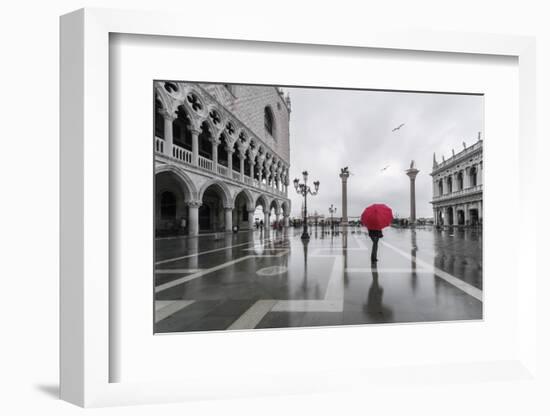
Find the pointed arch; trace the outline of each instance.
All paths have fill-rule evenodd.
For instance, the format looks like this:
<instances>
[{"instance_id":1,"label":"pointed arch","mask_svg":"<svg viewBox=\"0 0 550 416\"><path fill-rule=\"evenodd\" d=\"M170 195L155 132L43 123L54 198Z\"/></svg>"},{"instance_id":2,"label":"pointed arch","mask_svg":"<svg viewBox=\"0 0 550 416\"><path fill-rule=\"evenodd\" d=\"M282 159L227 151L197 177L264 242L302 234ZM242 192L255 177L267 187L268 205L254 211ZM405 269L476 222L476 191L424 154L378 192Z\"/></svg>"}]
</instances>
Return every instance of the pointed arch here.
<instances>
[{"instance_id":1,"label":"pointed arch","mask_svg":"<svg viewBox=\"0 0 550 416\"><path fill-rule=\"evenodd\" d=\"M193 182L185 171L181 169L174 165L164 164L158 165L155 169L155 176L167 172L174 174L179 180L179 184L182 188L183 192L185 196L185 202L189 202L193 201L197 199L198 193L197 189Z\"/></svg>"},{"instance_id":2,"label":"pointed arch","mask_svg":"<svg viewBox=\"0 0 550 416\"><path fill-rule=\"evenodd\" d=\"M255 204L255 208L259 207L257 206L262 206L265 212L270 206L270 201L265 195L261 194L256 198Z\"/></svg>"},{"instance_id":3,"label":"pointed arch","mask_svg":"<svg viewBox=\"0 0 550 416\"><path fill-rule=\"evenodd\" d=\"M202 201L205 192L208 188L212 187L219 191L221 197L223 202L224 207L233 208L234 206L234 201L231 195L231 193L227 185L223 182L219 180L215 179L210 179L203 184L199 192L198 196L198 200Z\"/></svg>"},{"instance_id":4,"label":"pointed arch","mask_svg":"<svg viewBox=\"0 0 550 416\"><path fill-rule=\"evenodd\" d=\"M251 193L248 189L244 188L242 189L236 193L233 199L235 201L237 200L238 196L242 194L245 198L247 203L247 210L253 210L256 208L255 204L255 200Z\"/></svg>"}]
</instances>

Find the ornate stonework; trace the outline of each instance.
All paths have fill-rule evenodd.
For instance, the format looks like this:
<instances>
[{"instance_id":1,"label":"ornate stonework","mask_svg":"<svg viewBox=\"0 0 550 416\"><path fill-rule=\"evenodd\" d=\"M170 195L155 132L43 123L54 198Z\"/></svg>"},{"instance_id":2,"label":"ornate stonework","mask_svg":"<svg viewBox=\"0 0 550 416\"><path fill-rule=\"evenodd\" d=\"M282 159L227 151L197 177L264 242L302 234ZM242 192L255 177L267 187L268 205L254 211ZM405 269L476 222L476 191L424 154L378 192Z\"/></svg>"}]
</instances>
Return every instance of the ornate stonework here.
<instances>
[{"instance_id":1,"label":"ornate stonework","mask_svg":"<svg viewBox=\"0 0 550 416\"><path fill-rule=\"evenodd\" d=\"M478 142L468 147L463 142L463 150L458 153L453 153L452 157L448 159L442 158L442 162L438 163L434 153L432 175L433 181L433 197L432 202L434 213L434 223L439 226L449 227L454 226L482 226L483 212L483 142L478 135Z\"/></svg>"},{"instance_id":2,"label":"ornate stonework","mask_svg":"<svg viewBox=\"0 0 550 416\"><path fill-rule=\"evenodd\" d=\"M155 85L157 117L155 121L155 170L160 183L157 189L163 192L172 192L176 197L157 196L157 205L170 204L162 208L157 207L156 216L160 218L189 218L189 235L201 232L206 223L206 215L210 216L209 229L231 231L230 221L251 229L251 215L245 216L259 204L269 211L273 202L277 208L276 213L283 209L286 218L290 211L290 202L288 198L289 146L288 122L290 113L287 102L276 87L234 86L233 91L229 93L222 84L200 84L159 80ZM262 133L264 110L267 106L278 109L273 115L276 137ZM169 220L157 220L157 226L165 229L171 225ZM206 190L210 190L209 202L205 205L203 199ZM208 143L212 153L204 153L204 143ZM221 205L212 202L216 194ZM235 211L228 214L227 210Z\"/></svg>"}]
</instances>

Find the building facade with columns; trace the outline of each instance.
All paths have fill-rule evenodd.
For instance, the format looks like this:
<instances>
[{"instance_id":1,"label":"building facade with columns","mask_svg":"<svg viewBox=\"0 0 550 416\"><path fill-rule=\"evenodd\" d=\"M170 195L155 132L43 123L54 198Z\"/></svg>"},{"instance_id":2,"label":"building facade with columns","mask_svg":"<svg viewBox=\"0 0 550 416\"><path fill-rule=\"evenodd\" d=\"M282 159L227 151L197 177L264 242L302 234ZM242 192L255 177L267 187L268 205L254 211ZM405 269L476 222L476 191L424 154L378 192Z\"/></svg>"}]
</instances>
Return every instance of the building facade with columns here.
<instances>
[{"instance_id":1,"label":"building facade with columns","mask_svg":"<svg viewBox=\"0 0 550 416\"><path fill-rule=\"evenodd\" d=\"M184 234L194 236L200 233L231 231L235 225L242 229L252 229L254 225L254 212L259 205L263 208L265 228L275 221L283 221L288 226L291 206L288 196L289 172L289 135L290 99L278 87L226 84L213 84L167 81L154 81L155 117L154 128L155 180L155 224L157 236Z\"/></svg>"},{"instance_id":2,"label":"building facade with columns","mask_svg":"<svg viewBox=\"0 0 550 416\"><path fill-rule=\"evenodd\" d=\"M483 217L483 142L478 135L478 141L469 147L463 142L463 148L458 154L453 151L452 157L448 159L442 157L442 161L438 163L434 153L433 168L431 174L433 181L433 198L431 202L433 206L435 225L448 227L459 226L481 226Z\"/></svg>"}]
</instances>

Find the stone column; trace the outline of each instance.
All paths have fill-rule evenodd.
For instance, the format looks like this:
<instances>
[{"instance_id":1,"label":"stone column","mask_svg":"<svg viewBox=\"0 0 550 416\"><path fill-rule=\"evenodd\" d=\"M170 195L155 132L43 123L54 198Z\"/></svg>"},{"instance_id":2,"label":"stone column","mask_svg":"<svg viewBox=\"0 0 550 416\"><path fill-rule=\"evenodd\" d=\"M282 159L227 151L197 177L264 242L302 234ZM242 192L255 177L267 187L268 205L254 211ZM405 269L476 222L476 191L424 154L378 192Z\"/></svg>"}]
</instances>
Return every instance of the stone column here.
<instances>
[{"instance_id":1,"label":"stone column","mask_svg":"<svg viewBox=\"0 0 550 416\"><path fill-rule=\"evenodd\" d=\"M255 209L254 209L246 211L248 212L248 221L249 229L253 229L254 227L254 217Z\"/></svg>"},{"instance_id":2,"label":"stone column","mask_svg":"<svg viewBox=\"0 0 550 416\"><path fill-rule=\"evenodd\" d=\"M416 168L412 167L405 172L410 179L410 224L413 225L416 223L416 209L415 186L415 178L419 172Z\"/></svg>"},{"instance_id":3,"label":"stone column","mask_svg":"<svg viewBox=\"0 0 550 416\"><path fill-rule=\"evenodd\" d=\"M212 147L212 151L213 170L217 175L218 157L218 147L221 142L221 141L214 138L211 139Z\"/></svg>"},{"instance_id":4,"label":"stone column","mask_svg":"<svg viewBox=\"0 0 550 416\"><path fill-rule=\"evenodd\" d=\"M203 203L196 201L192 201L188 203L189 215L188 219L189 223L189 236L197 236L199 233L199 208Z\"/></svg>"},{"instance_id":5,"label":"stone column","mask_svg":"<svg viewBox=\"0 0 550 416\"><path fill-rule=\"evenodd\" d=\"M198 166L199 150L199 137L198 139L199 134L199 130L191 130L192 140L192 165L194 166Z\"/></svg>"},{"instance_id":6,"label":"stone column","mask_svg":"<svg viewBox=\"0 0 550 416\"><path fill-rule=\"evenodd\" d=\"M341 178L342 184L342 220L341 224L345 227L348 223L347 210L347 180L349 177L349 172L347 167L346 167L342 169L341 168L341 172L339 176Z\"/></svg>"},{"instance_id":7,"label":"stone column","mask_svg":"<svg viewBox=\"0 0 550 416\"><path fill-rule=\"evenodd\" d=\"M163 113L164 121L164 139L165 141L164 154L169 157L173 157L172 147L173 149L173 122L175 117L167 113Z\"/></svg>"},{"instance_id":8,"label":"stone column","mask_svg":"<svg viewBox=\"0 0 550 416\"><path fill-rule=\"evenodd\" d=\"M233 223L232 225L233 212L233 208L231 207L224 207L225 213L225 231L229 231L228 232L232 231Z\"/></svg>"},{"instance_id":9,"label":"stone column","mask_svg":"<svg viewBox=\"0 0 550 416\"><path fill-rule=\"evenodd\" d=\"M455 172L451 174L452 180L452 188L453 192L459 191L458 190L458 181L457 172Z\"/></svg>"},{"instance_id":10,"label":"stone column","mask_svg":"<svg viewBox=\"0 0 550 416\"><path fill-rule=\"evenodd\" d=\"M263 164L260 164L258 171L258 180L261 186L264 176L264 169Z\"/></svg>"},{"instance_id":11,"label":"stone column","mask_svg":"<svg viewBox=\"0 0 550 416\"><path fill-rule=\"evenodd\" d=\"M267 230L269 230L269 222L270 212L269 210L265 210L264 213L264 228Z\"/></svg>"},{"instance_id":12,"label":"stone column","mask_svg":"<svg viewBox=\"0 0 550 416\"><path fill-rule=\"evenodd\" d=\"M457 207L458 206L455 205L451 206L452 216L453 223L453 227L457 225Z\"/></svg>"},{"instance_id":13,"label":"stone column","mask_svg":"<svg viewBox=\"0 0 550 416\"><path fill-rule=\"evenodd\" d=\"M483 222L483 201L480 201L479 203L479 207L478 216L481 223Z\"/></svg>"},{"instance_id":14,"label":"stone column","mask_svg":"<svg viewBox=\"0 0 550 416\"><path fill-rule=\"evenodd\" d=\"M230 178L232 178L233 166L233 160L232 160L234 149L231 147L227 147L224 149L226 149L228 156L228 169L227 176Z\"/></svg>"},{"instance_id":15,"label":"stone column","mask_svg":"<svg viewBox=\"0 0 550 416\"><path fill-rule=\"evenodd\" d=\"M277 212L276 210L276 224L278 225L280 220L281 212L279 209Z\"/></svg>"},{"instance_id":16,"label":"stone column","mask_svg":"<svg viewBox=\"0 0 550 416\"><path fill-rule=\"evenodd\" d=\"M250 163L250 179L254 180L254 165L257 163L253 160L251 160Z\"/></svg>"},{"instance_id":17,"label":"stone column","mask_svg":"<svg viewBox=\"0 0 550 416\"><path fill-rule=\"evenodd\" d=\"M244 182L244 164L246 155L241 152L239 153L240 165L240 178L241 182Z\"/></svg>"},{"instance_id":18,"label":"stone column","mask_svg":"<svg viewBox=\"0 0 550 416\"><path fill-rule=\"evenodd\" d=\"M480 162L477 166L477 171L476 173L477 177L477 184L480 185L483 183L482 163Z\"/></svg>"},{"instance_id":19,"label":"stone column","mask_svg":"<svg viewBox=\"0 0 550 416\"><path fill-rule=\"evenodd\" d=\"M444 226L448 226L450 225L449 216L449 211L447 207L444 207L443 210L443 218Z\"/></svg>"},{"instance_id":20,"label":"stone column","mask_svg":"<svg viewBox=\"0 0 550 416\"><path fill-rule=\"evenodd\" d=\"M283 222L283 224L285 228L288 228L290 226L289 219L289 214L284 214L283 219L284 217Z\"/></svg>"},{"instance_id":21,"label":"stone column","mask_svg":"<svg viewBox=\"0 0 550 416\"><path fill-rule=\"evenodd\" d=\"M188 249L187 253L191 253L194 254L199 252L199 238L197 237L193 237L195 238L191 238L187 239ZM192 256L188 258L188 260L189 268L193 269L197 269L198 267L198 262L199 256Z\"/></svg>"}]
</instances>

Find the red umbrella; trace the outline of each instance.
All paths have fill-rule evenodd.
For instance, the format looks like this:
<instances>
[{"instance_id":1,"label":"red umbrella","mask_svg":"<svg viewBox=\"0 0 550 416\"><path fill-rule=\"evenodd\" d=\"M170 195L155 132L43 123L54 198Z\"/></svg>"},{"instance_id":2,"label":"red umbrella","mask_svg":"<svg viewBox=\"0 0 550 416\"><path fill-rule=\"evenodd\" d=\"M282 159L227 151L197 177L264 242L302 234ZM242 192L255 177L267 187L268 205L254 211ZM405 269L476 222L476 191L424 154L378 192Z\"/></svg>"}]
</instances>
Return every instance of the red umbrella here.
<instances>
[{"instance_id":1,"label":"red umbrella","mask_svg":"<svg viewBox=\"0 0 550 416\"><path fill-rule=\"evenodd\" d=\"M372 204L366 208L363 212L361 216L361 223L370 230L381 230L386 227L390 225L393 219L393 216L391 208L384 204Z\"/></svg>"}]
</instances>

